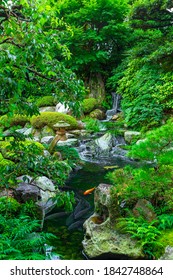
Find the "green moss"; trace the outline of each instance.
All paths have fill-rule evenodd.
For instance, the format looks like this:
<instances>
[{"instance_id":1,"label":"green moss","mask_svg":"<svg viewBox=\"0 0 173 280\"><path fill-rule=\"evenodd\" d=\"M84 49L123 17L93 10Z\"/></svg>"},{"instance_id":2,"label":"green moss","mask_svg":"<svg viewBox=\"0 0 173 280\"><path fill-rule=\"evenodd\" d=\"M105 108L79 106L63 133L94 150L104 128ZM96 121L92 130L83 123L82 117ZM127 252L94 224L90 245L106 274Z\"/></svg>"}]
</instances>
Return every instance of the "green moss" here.
<instances>
[{"instance_id":1,"label":"green moss","mask_svg":"<svg viewBox=\"0 0 173 280\"><path fill-rule=\"evenodd\" d=\"M40 98L36 101L36 105L39 107L49 106L53 106L56 105L55 98L52 96L45 96Z\"/></svg>"},{"instance_id":2,"label":"green moss","mask_svg":"<svg viewBox=\"0 0 173 280\"><path fill-rule=\"evenodd\" d=\"M24 115L15 114L12 118L10 118L6 115L1 116L0 119L0 127L1 125L5 128L7 128L11 126L18 126L16 125L24 126L28 121L29 123L29 117Z\"/></svg>"},{"instance_id":3,"label":"green moss","mask_svg":"<svg viewBox=\"0 0 173 280\"><path fill-rule=\"evenodd\" d=\"M173 247L173 229L168 229L163 231L162 231L160 236L157 240L158 244L161 244L161 246L157 246L155 250L154 254L156 258L157 259L161 257L161 255L163 255L165 251L165 249L168 245L172 247Z\"/></svg>"},{"instance_id":4,"label":"green moss","mask_svg":"<svg viewBox=\"0 0 173 280\"><path fill-rule=\"evenodd\" d=\"M37 116L33 116L31 119L31 125L35 128L42 128L47 125L48 126L52 128L53 128L53 125L62 120L70 124L70 127L66 129L73 129L77 128L78 124L77 125L77 120L73 117L62 113L54 112L42 112L41 114Z\"/></svg>"},{"instance_id":5,"label":"green moss","mask_svg":"<svg viewBox=\"0 0 173 280\"><path fill-rule=\"evenodd\" d=\"M97 104L97 100L94 98L86 98L88 99L84 99L82 103L82 107L84 114L90 113L92 111L96 108Z\"/></svg>"}]
</instances>

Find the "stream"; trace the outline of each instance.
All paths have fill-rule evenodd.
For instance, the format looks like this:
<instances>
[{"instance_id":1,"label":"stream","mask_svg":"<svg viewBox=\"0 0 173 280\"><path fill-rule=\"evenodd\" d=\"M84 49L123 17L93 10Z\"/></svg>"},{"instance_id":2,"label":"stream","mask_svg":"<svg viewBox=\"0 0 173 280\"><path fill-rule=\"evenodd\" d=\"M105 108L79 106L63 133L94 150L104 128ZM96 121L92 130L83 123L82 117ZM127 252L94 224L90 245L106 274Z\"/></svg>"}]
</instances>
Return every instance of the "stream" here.
<instances>
[{"instance_id":1,"label":"stream","mask_svg":"<svg viewBox=\"0 0 173 280\"><path fill-rule=\"evenodd\" d=\"M104 131L99 135L95 134L94 137L92 135L87 138L82 139L77 149L83 162L82 168L72 173L66 183L67 190L71 190L74 192L77 203L72 213L64 214L62 211L62 215L55 215L54 219L46 219L44 225L44 229L46 232L50 232L57 236L57 240L54 240L52 252L55 253L55 257L50 255L50 259L79 260L86 259L83 253L82 242L84 235L83 224L86 219L91 216L94 210L94 192L88 195L82 194L87 190L96 187L101 183L110 183L105 176L111 170L110 165L116 168L123 167L128 164L135 164L126 157L126 151L120 148L125 144L124 138L121 136L111 136ZM119 96L113 93L113 109L108 111L107 112L107 122L119 109Z\"/></svg>"}]
</instances>

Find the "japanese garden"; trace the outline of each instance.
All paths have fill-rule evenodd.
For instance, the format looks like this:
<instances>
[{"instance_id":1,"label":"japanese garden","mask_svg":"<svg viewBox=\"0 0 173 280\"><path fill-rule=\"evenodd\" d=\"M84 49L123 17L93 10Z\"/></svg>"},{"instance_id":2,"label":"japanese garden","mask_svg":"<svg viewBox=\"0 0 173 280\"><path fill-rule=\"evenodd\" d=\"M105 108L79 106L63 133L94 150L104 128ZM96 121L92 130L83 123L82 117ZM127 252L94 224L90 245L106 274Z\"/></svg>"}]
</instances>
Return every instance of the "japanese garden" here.
<instances>
[{"instance_id":1,"label":"japanese garden","mask_svg":"<svg viewBox=\"0 0 173 280\"><path fill-rule=\"evenodd\" d=\"M0 260L94 260L98 259L117 260L173 260L173 2L169 0L0 0Z\"/></svg>"}]
</instances>

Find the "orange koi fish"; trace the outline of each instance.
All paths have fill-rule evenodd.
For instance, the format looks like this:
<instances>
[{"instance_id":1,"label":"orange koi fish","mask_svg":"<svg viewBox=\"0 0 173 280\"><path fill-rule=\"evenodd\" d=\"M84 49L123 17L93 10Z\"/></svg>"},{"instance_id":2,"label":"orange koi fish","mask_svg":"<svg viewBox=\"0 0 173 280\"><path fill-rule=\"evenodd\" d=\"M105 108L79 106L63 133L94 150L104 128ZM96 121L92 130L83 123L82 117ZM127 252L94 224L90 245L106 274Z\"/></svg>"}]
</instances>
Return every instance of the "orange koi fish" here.
<instances>
[{"instance_id":1,"label":"orange koi fish","mask_svg":"<svg viewBox=\"0 0 173 280\"><path fill-rule=\"evenodd\" d=\"M94 188L89 189L84 192L83 194L86 195L90 194L95 190L95 186Z\"/></svg>"}]
</instances>

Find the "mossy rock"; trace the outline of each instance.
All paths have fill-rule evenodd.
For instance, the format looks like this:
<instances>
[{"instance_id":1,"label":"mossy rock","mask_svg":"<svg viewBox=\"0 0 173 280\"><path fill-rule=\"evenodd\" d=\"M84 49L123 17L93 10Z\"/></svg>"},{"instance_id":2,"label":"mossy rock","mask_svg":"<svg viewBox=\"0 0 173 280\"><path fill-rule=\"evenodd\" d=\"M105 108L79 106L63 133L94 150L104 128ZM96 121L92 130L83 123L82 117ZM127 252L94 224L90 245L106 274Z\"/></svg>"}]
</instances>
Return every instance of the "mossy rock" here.
<instances>
[{"instance_id":1,"label":"mossy rock","mask_svg":"<svg viewBox=\"0 0 173 280\"><path fill-rule=\"evenodd\" d=\"M29 122L30 118L28 116L24 115L15 114L12 118L10 118L6 115L1 116L0 119L0 126L4 126L2 127L7 128L11 126L15 126L19 125L23 127L25 124Z\"/></svg>"},{"instance_id":2,"label":"mossy rock","mask_svg":"<svg viewBox=\"0 0 173 280\"><path fill-rule=\"evenodd\" d=\"M88 99L84 99L82 103L82 109L84 114L88 114L89 113L95 109L98 103L96 99L94 98L86 98Z\"/></svg>"},{"instance_id":3,"label":"mossy rock","mask_svg":"<svg viewBox=\"0 0 173 280\"><path fill-rule=\"evenodd\" d=\"M92 118L98 119L99 120L103 120L105 117L105 115L103 111L99 109L96 109L92 111L89 116Z\"/></svg>"},{"instance_id":4,"label":"mossy rock","mask_svg":"<svg viewBox=\"0 0 173 280\"><path fill-rule=\"evenodd\" d=\"M56 102L54 97L52 96L45 96L40 98L36 101L36 105L39 107L52 106L56 105Z\"/></svg>"},{"instance_id":5,"label":"mossy rock","mask_svg":"<svg viewBox=\"0 0 173 280\"><path fill-rule=\"evenodd\" d=\"M66 129L76 129L78 126L77 120L73 117L62 113L54 112L42 112L41 114L37 116L33 116L31 119L31 125L35 128L42 128L47 125L48 126L53 129L54 128L53 125L60 121L64 121L71 125Z\"/></svg>"}]
</instances>

